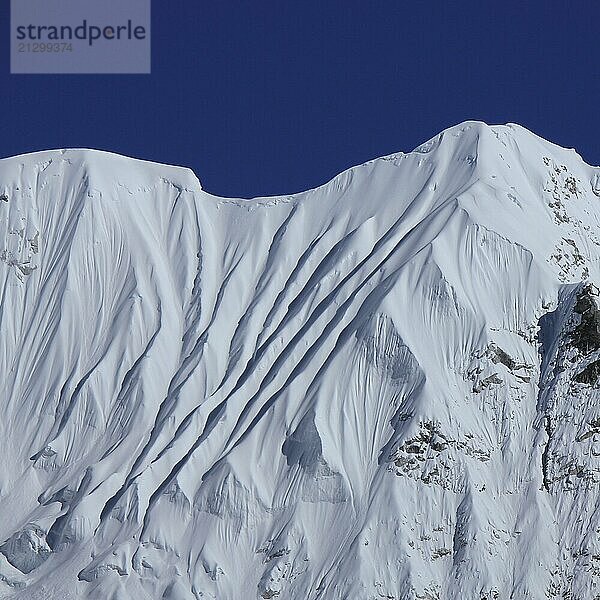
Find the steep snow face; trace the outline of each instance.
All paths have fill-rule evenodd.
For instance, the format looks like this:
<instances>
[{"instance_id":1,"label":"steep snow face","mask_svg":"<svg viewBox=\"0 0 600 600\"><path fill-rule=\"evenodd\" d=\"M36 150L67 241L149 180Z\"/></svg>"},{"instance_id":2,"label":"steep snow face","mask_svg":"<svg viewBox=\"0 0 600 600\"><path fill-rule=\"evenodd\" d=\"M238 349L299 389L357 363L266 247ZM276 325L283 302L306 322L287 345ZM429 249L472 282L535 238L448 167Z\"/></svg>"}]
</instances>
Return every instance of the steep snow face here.
<instances>
[{"instance_id":1,"label":"steep snow face","mask_svg":"<svg viewBox=\"0 0 600 600\"><path fill-rule=\"evenodd\" d=\"M31 600L126 599L178 600L287 598L316 600L600 598L600 410L597 384L600 371L600 217L600 169L514 125L490 127L471 121L449 129L412 152L384 157L346 171L323 187L293 196L239 200L210 196L190 171L92 151L42 152L0 162L0 597Z\"/></svg>"}]
</instances>

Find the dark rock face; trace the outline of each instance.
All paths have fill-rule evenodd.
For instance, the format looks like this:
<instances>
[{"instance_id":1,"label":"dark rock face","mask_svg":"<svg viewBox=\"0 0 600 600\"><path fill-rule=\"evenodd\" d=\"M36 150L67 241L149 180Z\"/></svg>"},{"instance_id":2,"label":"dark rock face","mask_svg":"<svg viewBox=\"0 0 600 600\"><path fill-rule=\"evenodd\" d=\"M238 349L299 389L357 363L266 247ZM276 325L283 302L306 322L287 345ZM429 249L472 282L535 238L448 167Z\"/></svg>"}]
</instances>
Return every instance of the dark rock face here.
<instances>
[{"instance_id":1,"label":"dark rock face","mask_svg":"<svg viewBox=\"0 0 600 600\"><path fill-rule=\"evenodd\" d=\"M585 384L590 385L596 385L600 376L600 360L596 360L588 365L585 369L575 376L574 379L576 382Z\"/></svg>"},{"instance_id":2,"label":"dark rock face","mask_svg":"<svg viewBox=\"0 0 600 600\"><path fill-rule=\"evenodd\" d=\"M588 285L581 290L577 297L577 301L574 308L575 312L581 315L581 321L575 328L571 337L572 344L582 353L587 354L596 350L600 349L600 312L593 298L597 295L597 291L592 285Z\"/></svg>"},{"instance_id":3,"label":"dark rock face","mask_svg":"<svg viewBox=\"0 0 600 600\"><path fill-rule=\"evenodd\" d=\"M539 427L544 429L546 439L541 458L543 481L543 488L551 495L556 497L563 492L579 489L596 490L600 480L600 464L597 446L600 441L600 418L598 414L598 393L597 386L600 379L600 311L598 307L600 292L593 284L582 284L576 290L565 288L557 310L542 317L539 323L539 345L541 370L538 399Z\"/></svg>"}]
</instances>

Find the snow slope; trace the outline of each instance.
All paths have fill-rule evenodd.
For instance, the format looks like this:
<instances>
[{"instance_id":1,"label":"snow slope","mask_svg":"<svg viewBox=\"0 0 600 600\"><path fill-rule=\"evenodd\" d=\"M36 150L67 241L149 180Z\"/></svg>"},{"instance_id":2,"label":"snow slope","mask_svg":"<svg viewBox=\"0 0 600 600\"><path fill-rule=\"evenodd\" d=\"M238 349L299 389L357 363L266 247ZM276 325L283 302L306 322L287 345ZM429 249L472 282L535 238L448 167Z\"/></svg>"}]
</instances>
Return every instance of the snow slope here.
<instances>
[{"instance_id":1,"label":"snow slope","mask_svg":"<svg viewBox=\"0 0 600 600\"><path fill-rule=\"evenodd\" d=\"M562 149L515 125L493 126L470 121L447 130L410 153L387 156L346 171L322 187L297 195L246 200L219 198L205 192L191 171L88 150L50 151L0 160L0 598L39 600L201 600L292 599L311 600L600 598L600 397L600 310L600 169L587 166L574 151Z\"/></svg>"}]
</instances>

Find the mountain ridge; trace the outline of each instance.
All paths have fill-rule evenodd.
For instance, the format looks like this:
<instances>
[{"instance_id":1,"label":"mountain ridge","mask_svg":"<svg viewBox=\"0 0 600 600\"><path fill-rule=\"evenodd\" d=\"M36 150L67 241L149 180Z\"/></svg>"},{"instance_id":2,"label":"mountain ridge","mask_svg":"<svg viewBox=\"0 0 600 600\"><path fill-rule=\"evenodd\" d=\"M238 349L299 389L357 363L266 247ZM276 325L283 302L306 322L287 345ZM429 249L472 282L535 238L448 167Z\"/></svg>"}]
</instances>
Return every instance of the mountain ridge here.
<instances>
[{"instance_id":1,"label":"mountain ridge","mask_svg":"<svg viewBox=\"0 0 600 600\"><path fill-rule=\"evenodd\" d=\"M328 185L348 172L370 164L376 161L389 160L416 153L431 144L437 139L468 127L474 127L481 131L513 130L561 150L568 150L573 152L585 163L581 157L574 148L567 149L541 137L525 127L517 123L511 123L490 125L482 121L472 120L467 120L447 128L408 152L399 151L377 157L347 168L335 175L328 181L313 188L297 192L247 198L226 197L211 193L210 195L220 199L253 201L275 199L275 198L300 196ZM181 165L173 165L125 155L113 151L82 147L76 148L60 148L35 151L17 155L0 158L0 164L34 159L38 162L63 157L67 154L96 156L119 161L128 161L156 169L167 169L189 171L202 189L199 177L192 168ZM600 166L587 165L600 170ZM189 172L185 177L189 179Z\"/></svg>"}]
</instances>

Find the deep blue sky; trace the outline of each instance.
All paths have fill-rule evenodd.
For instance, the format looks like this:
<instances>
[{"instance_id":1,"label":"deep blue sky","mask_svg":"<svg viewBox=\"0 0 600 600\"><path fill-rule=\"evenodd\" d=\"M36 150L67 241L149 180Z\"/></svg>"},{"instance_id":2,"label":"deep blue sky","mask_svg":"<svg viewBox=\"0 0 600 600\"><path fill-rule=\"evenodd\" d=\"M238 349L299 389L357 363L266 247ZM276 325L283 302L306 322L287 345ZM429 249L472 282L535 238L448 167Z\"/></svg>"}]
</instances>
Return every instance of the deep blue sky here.
<instances>
[{"instance_id":1,"label":"deep blue sky","mask_svg":"<svg viewBox=\"0 0 600 600\"><path fill-rule=\"evenodd\" d=\"M0 58L0 156L56 147L94 147L147 159L193 167L207 191L222 195L247 197L300 191L323 183L345 168L388 153L411 149L446 127L467 119L480 119L492 123L517 122L562 145L576 148L588 163L600 164L599 108L600 104L600 3L596 0L565 2L420 1L390 0L374 2L348 0L256 1L153 1L153 75L119 76L41 76L9 75L8 38L8 0L1 0L0 17L5 25L5 51Z\"/></svg>"}]
</instances>

